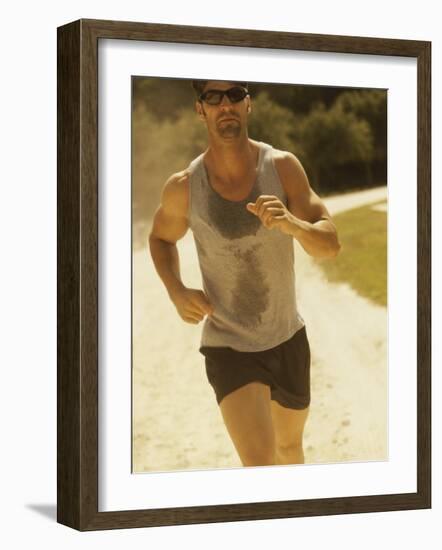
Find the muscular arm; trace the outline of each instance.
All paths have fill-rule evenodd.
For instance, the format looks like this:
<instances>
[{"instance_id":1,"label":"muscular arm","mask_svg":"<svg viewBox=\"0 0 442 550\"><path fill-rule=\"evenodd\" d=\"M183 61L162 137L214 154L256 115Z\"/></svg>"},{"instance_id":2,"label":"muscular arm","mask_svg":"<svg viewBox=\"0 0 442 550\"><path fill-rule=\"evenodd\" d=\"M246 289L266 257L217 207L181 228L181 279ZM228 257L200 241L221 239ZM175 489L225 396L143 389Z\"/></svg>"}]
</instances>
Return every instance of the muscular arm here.
<instances>
[{"instance_id":1,"label":"muscular arm","mask_svg":"<svg viewBox=\"0 0 442 550\"><path fill-rule=\"evenodd\" d=\"M317 257L336 257L341 247L339 243L336 228L329 213L321 199L311 188L304 170L301 164L295 156L290 153L277 151L274 158L275 166L288 199L287 209L278 198L264 195L258 198L255 204L248 209L260 217L264 225L270 229L278 228L283 232L296 238L308 254Z\"/></svg>"},{"instance_id":2,"label":"muscular arm","mask_svg":"<svg viewBox=\"0 0 442 550\"><path fill-rule=\"evenodd\" d=\"M195 324L201 321L206 314L212 314L212 309L203 291L195 289L186 288L181 280L179 257L176 242L186 234L189 225L187 217L189 194L189 187L188 176L184 171L171 176L164 186L160 205L155 214L152 228L149 238L149 248L157 272L165 286L171 300L174 304L181 318L187 322Z\"/></svg>"},{"instance_id":3,"label":"muscular arm","mask_svg":"<svg viewBox=\"0 0 442 550\"><path fill-rule=\"evenodd\" d=\"M181 279L179 259L176 242L184 236L188 229L187 211L188 205L188 180L183 172L173 175L166 183L163 189L160 204L154 217L152 229L149 238L149 248L156 269L168 292L171 299L175 293L184 287Z\"/></svg>"}]
</instances>

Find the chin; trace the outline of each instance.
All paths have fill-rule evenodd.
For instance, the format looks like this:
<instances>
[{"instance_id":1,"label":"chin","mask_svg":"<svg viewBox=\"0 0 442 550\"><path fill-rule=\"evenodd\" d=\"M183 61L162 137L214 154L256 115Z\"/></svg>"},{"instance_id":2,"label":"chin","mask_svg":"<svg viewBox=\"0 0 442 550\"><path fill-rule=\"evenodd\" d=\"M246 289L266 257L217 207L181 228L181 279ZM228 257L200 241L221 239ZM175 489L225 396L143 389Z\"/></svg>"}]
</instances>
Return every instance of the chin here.
<instances>
[{"instance_id":1,"label":"chin","mask_svg":"<svg viewBox=\"0 0 442 550\"><path fill-rule=\"evenodd\" d=\"M219 137L225 141L233 141L231 142L238 140L240 137L240 135L227 135L219 134Z\"/></svg>"},{"instance_id":2,"label":"chin","mask_svg":"<svg viewBox=\"0 0 442 550\"><path fill-rule=\"evenodd\" d=\"M217 132L219 136L225 139L235 139L240 137L241 136L241 132L240 128L234 127L236 128L225 128L221 130L219 128Z\"/></svg>"}]
</instances>

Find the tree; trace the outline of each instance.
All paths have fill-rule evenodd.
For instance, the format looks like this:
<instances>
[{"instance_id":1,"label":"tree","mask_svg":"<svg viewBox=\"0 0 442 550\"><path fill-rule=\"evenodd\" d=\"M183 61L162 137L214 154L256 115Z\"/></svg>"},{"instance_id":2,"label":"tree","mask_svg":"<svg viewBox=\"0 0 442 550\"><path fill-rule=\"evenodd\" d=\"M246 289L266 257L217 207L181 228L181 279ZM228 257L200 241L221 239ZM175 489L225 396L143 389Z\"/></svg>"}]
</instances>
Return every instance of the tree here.
<instances>
[{"instance_id":1,"label":"tree","mask_svg":"<svg viewBox=\"0 0 442 550\"><path fill-rule=\"evenodd\" d=\"M346 112L352 112L359 118L365 120L369 123L373 135L374 151L373 156L374 160L383 162L386 160L387 148L387 90L353 90L342 93L336 100L336 105Z\"/></svg>"},{"instance_id":2,"label":"tree","mask_svg":"<svg viewBox=\"0 0 442 550\"><path fill-rule=\"evenodd\" d=\"M289 84L250 83L249 88L253 97L262 93L266 92L274 103L289 110L296 115L303 115L308 114L313 104L319 101L323 102L326 107L330 107L338 95L342 93L342 88L326 86L313 86Z\"/></svg>"},{"instance_id":3,"label":"tree","mask_svg":"<svg viewBox=\"0 0 442 550\"><path fill-rule=\"evenodd\" d=\"M322 177L324 173L329 172L332 167L358 162L367 164L371 161L373 154L373 140L370 126L367 121L358 119L353 112L347 112L338 104L327 110L322 103L318 103L300 122L296 127L294 139L300 144L299 155L312 179L315 187L319 190L323 184Z\"/></svg>"},{"instance_id":4,"label":"tree","mask_svg":"<svg viewBox=\"0 0 442 550\"><path fill-rule=\"evenodd\" d=\"M267 92L261 92L256 98L252 100L252 111L249 120L249 135L254 139L266 142L272 144L275 148L292 151L296 147L292 137L296 122L296 118L292 112L288 109L279 105L275 102L271 100Z\"/></svg>"},{"instance_id":5,"label":"tree","mask_svg":"<svg viewBox=\"0 0 442 550\"><path fill-rule=\"evenodd\" d=\"M134 77L133 82L133 99L136 107L143 106L151 112L152 116L161 121L168 119L174 120L179 116L179 112L182 108L187 107L192 108L195 101L195 95L191 85L191 81L186 79L176 79L152 77Z\"/></svg>"}]
</instances>

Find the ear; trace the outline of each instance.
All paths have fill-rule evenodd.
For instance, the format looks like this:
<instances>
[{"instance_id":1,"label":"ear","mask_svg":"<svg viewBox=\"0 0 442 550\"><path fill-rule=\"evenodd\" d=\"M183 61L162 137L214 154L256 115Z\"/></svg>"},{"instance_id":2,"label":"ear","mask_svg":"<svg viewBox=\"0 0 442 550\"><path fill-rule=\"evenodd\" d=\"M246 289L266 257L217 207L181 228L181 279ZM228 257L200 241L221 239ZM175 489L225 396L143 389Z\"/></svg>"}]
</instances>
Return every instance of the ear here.
<instances>
[{"instance_id":1,"label":"ear","mask_svg":"<svg viewBox=\"0 0 442 550\"><path fill-rule=\"evenodd\" d=\"M251 108L251 104L250 97L247 97L247 113L250 114L252 110Z\"/></svg>"},{"instance_id":2,"label":"ear","mask_svg":"<svg viewBox=\"0 0 442 550\"><path fill-rule=\"evenodd\" d=\"M198 101L196 101L195 104L195 109L201 121L202 119L204 122L206 117L202 103Z\"/></svg>"}]
</instances>

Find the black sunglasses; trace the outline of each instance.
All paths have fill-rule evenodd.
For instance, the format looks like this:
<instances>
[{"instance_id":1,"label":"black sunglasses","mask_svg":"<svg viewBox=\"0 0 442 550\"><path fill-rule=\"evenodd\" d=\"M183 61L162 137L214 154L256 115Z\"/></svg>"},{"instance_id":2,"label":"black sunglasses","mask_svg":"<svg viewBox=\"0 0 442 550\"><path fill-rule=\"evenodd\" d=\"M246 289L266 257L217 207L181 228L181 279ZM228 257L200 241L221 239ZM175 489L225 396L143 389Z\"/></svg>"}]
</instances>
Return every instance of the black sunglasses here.
<instances>
[{"instance_id":1,"label":"black sunglasses","mask_svg":"<svg viewBox=\"0 0 442 550\"><path fill-rule=\"evenodd\" d=\"M231 103L237 103L244 99L249 93L247 89L240 87L236 86L224 91L212 89L206 91L199 96L200 101L203 101L211 105L218 105L222 102L224 95L227 95Z\"/></svg>"}]
</instances>

